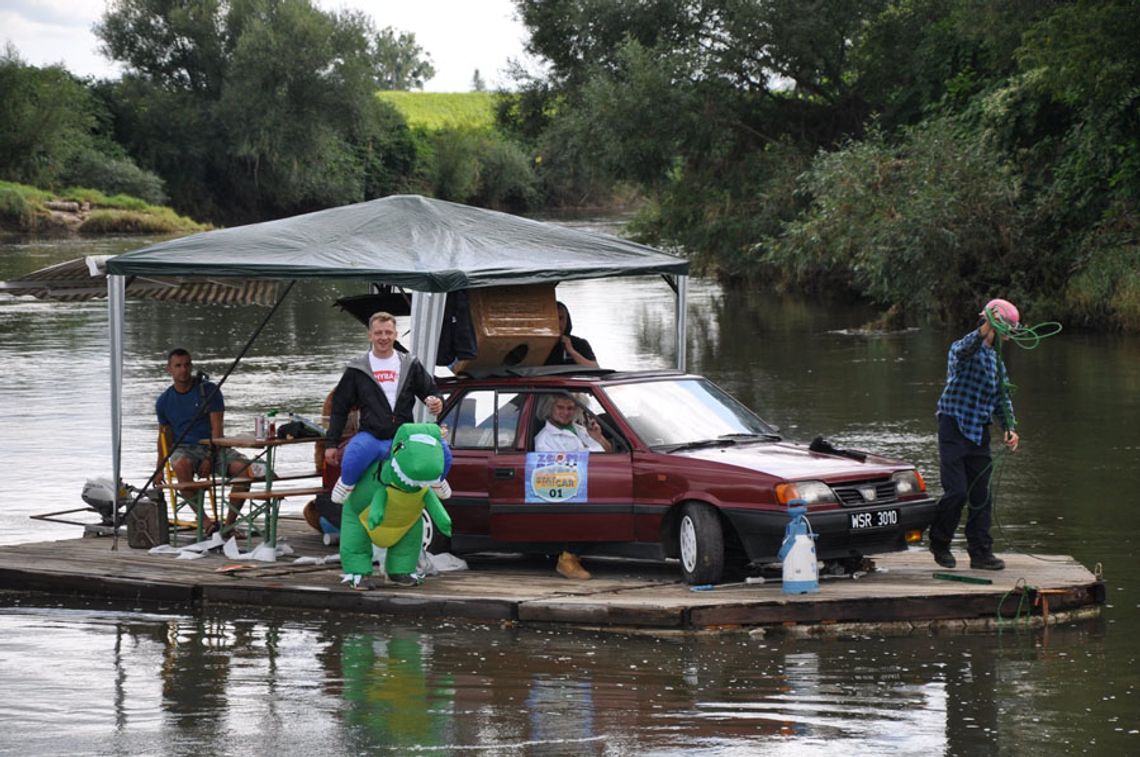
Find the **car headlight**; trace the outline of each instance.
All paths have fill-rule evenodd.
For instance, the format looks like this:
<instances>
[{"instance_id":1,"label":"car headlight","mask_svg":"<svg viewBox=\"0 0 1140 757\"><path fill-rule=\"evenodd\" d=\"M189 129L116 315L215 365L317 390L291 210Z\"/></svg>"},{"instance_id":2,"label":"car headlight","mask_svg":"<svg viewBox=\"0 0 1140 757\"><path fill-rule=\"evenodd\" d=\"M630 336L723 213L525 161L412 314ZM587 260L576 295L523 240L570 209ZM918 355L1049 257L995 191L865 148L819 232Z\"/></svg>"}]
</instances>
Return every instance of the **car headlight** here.
<instances>
[{"instance_id":1,"label":"car headlight","mask_svg":"<svg viewBox=\"0 0 1140 757\"><path fill-rule=\"evenodd\" d=\"M800 481L780 484L776 485L776 493L777 501L783 505L787 505L791 500L802 499L809 505L827 503L834 503L838 501L834 493L828 485L821 481Z\"/></svg>"},{"instance_id":2,"label":"car headlight","mask_svg":"<svg viewBox=\"0 0 1140 757\"><path fill-rule=\"evenodd\" d=\"M925 482L920 473L915 469L900 471L892 475L892 479L895 483L896 488L896 492L899 497L914 496L924 493L926 490Z\"/></svg>"}]
</instances>

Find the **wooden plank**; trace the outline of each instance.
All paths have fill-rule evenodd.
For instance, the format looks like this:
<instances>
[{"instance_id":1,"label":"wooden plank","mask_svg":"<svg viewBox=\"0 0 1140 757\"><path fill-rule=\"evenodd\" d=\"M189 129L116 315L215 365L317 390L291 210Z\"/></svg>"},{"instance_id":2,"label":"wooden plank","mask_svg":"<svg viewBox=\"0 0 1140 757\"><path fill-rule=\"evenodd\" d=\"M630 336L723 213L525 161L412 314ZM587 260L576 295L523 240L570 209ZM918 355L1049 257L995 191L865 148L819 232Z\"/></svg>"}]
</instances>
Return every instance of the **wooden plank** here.
<instances>
[{"instance_id":1,"label":"wooden plank","mask_svg":"<svg viewBox=\"0 0 1140 757\"><path fill-rule=\"evenodd\" d=\"M326 492L325 487L308 487L292 489L277 489L267 490L230 492L229 498L236 500L261 500L280 499L298 496L315 496Z\"/></svg>"},{"instance_id":2,"label":"wooden plank","mask_svg":"<svg viewBox=\"0 0 1140 757\"><path fill-rule=\"evenodd\" d=\"M661 628L681 628L686 622L684 608L655 605L631 605L609 601L612 597L600 596L593 601L579 602L548 600L532 602L523 602L518 605L518 620L528 622L560 623L589 626L635 626Z\"/></svg>"},{"instance_id":3,"label":"wooden plank","mask_svg":"<svg viewBox=\"0 0 1140 757\"><path fill-rule=\"evenodd\" d=\"M274 473L273 477L273 481L288 481L322 477L322 471L303 471L299 472L292 472ZM227 480L227 485L260 483L264 481L264 478L235 477Z\"/></svg>"}]
</instances>

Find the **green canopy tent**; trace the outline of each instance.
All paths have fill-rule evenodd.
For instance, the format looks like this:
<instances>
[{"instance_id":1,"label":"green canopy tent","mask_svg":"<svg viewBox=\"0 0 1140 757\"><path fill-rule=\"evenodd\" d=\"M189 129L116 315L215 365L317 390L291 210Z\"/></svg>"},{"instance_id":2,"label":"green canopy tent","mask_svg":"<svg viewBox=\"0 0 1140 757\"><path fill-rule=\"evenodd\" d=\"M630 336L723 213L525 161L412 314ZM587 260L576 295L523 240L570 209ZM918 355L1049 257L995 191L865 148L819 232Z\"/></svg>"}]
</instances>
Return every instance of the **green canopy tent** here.
<instances>
[{"instance_id":1,"label":"green canopy tent","mask_svg":"<svg viewBox=\"0 0 1140 757\"><path fill-rule=\"evenodd\" d=\"M206 232L164 242L110 258L106 263L110 324L113 481L120 481L124 301L127 280L137 277L179 277L183 280L212 279L295 280L305 278L355 279L412 290L413 351L425 365L434 365L446 293L462 289L619 276L666 275L676 293L676 367L685 369L687 260L659 250L622 239L459 204L411 195L399 195L267 222Z\"/></svg>"}]
</instances>

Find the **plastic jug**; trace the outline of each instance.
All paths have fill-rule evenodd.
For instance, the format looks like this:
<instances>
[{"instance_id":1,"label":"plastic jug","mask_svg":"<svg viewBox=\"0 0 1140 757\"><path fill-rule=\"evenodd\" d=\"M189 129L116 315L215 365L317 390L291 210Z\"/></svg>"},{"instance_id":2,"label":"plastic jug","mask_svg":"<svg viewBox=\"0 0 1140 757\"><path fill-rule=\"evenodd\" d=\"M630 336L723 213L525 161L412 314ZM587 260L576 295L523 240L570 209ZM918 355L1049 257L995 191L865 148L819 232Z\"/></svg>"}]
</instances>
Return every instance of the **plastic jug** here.
<instances>
[{"instance_id":1,"label":"plastic jug","mask_svg":"<svg viewBox=\"0 0 1140 757\"><path fill-rule=\"evenodd\" d=\"M787 525L783 544L778 555L782 561L783 575L783 592L790 594L810 593L819 591L818 565L814 542L815 536L806 517L807 508L804 500L797 499L790 501L788 511L790 519Z\"/></svg>"}]
</instances>

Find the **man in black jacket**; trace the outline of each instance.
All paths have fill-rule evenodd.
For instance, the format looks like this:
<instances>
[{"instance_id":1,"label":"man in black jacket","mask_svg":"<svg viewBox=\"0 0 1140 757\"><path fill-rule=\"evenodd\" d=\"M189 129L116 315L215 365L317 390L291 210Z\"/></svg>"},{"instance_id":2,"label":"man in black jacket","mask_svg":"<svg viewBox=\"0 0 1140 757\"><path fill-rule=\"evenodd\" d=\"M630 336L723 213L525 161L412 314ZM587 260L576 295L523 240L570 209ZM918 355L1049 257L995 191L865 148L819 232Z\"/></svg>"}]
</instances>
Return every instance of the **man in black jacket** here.
<instances>
[{"instance_id":1,"label":"man in black jacket","mask_svg":"<svg viewBox=\"0 0 1140 757\"><path fill-rule=\"evenodd\" d=\"M415 399L421 399L433 415L438 415L443 406L431 374L414 356L396 351L396 318L387 312L378 312L369 319L369 337L372 347L368 353L349 362L334 392L330 422L326 437L325 461L329 464L341 463L341 475L333 489L332 498L334 502L343 502L367 467L374 461L388 456L392 437L399 426L412 421ZM355 406L360 408L360 431L352 438L341 456L338 447L349 411Z\"/></svg>"}]
</instances>

